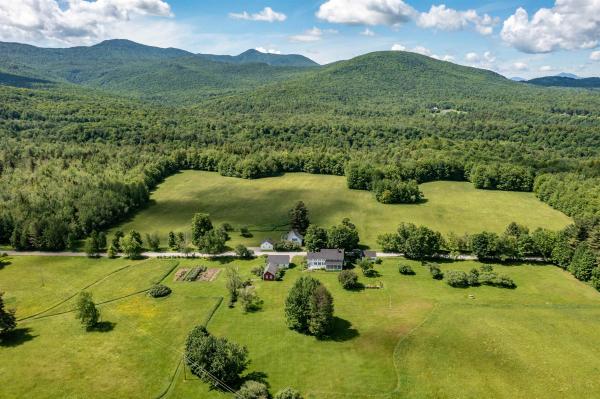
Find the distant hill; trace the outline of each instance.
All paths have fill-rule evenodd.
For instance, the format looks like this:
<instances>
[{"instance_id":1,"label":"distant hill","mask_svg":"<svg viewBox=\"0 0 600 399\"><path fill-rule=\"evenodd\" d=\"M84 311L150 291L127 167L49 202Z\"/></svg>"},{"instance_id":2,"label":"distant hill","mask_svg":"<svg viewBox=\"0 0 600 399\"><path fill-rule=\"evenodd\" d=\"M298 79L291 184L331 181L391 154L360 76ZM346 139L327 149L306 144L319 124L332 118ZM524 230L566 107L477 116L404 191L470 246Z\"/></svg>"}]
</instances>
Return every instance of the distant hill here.
<instances>
[{"instance_id":1,"label":"distant hill","mask_svg":"<svg viewBox=\"0 0 600 399\"><path fill-rule=\"evenodd\" d=\"M511 77L510 80L518 82L521 82L527 80L527 79L520 77Z\"/></svg>"},{"instance_id":2,"label":"distant hill","mask_svg":"<svg viewBox=\"0 0 600 399\"><path fill-rule=\"evenodd\" d=\"M253 49L250 49L236 56L224 55L198 54L198 56L212 61L236 64L261 63L273 66L304 67L312 67L320 65L305 56L293 54L287 55L263 53Z\"/></svg>"},{"instance_id":3,"label":"distant hill","mask_svg":"<svg viewBox=\"0 0 600 399\"><path fill-rule=\"evenodd\" d=\"M561 77L576 79L580 79L580 77L576 75L575 74L562 72L554 76Z\"/></svg>"},{"instance_id":4,"label":"distant hill","mask_svg":"<svg viewBox=\"0 0 600 399\"><path fill-rule=\"evenodd\" d=\"M99 88L151 100L195 101L217 94L225 94L245 91L264 84L278 81L306 71L308 64L317 65L307 58L295 55L289 56L265 54L252 50L237 56L204 56L177 49L152 47L125 40L108 40L93 46L53 49L14 43L0 43L0 72L29 78L67 83Z\"/></svg>"},{"instance_id":5,"label":"distant hill","mask_svg":"<svg viewBox=\"0 0 600 399\"><path fill-rule=\"evenodd\" d=\"M551 87L551 86L558 87L586 88L600 88L600 78L596 77L586 78L576 78L556 76L551 76L547 77L544 77L532 79L525 82L526 83L542 86Z\"/></svg>"},{"instance_id":6,"label":"distant hill","mask_svg":"<svg viewBox=\"0 0 600 399\"><path fill-rule=\"evenodd\" d=\"M284 81L264 86L245 94L215 99L212 105L217 109L229 109L241 112L255 112L259 110L272 113L304 112L309 113L337 112L349 114L380 115L400 109L426 110L437 108L443 110L458 110L462 105L473 99L481 99L486 101L502 90L501 94L510 97L510 91L521 91L525 87L491 71L462 66L409 52L391 51L370 53L350 60L333 63Z\"/></svg>"}]
</instances>

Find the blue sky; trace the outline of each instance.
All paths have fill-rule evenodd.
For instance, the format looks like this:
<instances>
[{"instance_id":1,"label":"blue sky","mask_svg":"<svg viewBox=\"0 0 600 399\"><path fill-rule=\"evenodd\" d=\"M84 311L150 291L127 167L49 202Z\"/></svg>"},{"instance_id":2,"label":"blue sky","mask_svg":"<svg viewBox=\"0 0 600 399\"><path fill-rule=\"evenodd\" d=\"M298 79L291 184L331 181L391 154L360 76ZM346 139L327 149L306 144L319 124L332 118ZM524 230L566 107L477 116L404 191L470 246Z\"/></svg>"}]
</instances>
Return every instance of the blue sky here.
<instances>
[{"instance_id":1,"label":"blue sky","mask_svg":"<svg viewBox=\"0 0 600 399\"><path fill-rule=\"evenodd\" d=\"M507 76L530 77L568 72L584 76L600 75L600 2L596 0L550 0L492 1L450 0L437 2L408 0L232 0L210 1L184 0L21 0L0 4L0 40L15 41L47 46L64 46L92 44L107 38L126 38L151 45L176 47L195 52L226 54L237 54L249 48L255 48L265 51L303 54L321 63L327 63L374 51L395 49L416 52L457 63L495 70Z\"/></svg>"}]
</instances>

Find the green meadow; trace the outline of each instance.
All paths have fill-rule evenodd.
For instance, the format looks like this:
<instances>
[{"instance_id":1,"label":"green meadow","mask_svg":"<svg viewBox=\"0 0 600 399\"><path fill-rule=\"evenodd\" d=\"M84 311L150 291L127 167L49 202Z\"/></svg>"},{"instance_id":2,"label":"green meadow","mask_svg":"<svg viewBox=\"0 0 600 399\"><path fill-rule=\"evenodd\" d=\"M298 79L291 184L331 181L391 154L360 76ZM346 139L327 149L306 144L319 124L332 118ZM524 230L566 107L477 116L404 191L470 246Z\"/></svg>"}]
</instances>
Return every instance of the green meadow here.
<instances>
[{"instance_id":1,"label":"green meadow","mask_svg":"<svg viewBox=\"0 0 600 399\"><path fill-rule=\"evenodd\" d=\"M400 222L410 222L426 225L443 233L455 232L459 234L486 231L502 232L512 220L534 229L540 227L558 230L570 223L571 219L541 202L531 193L477 190L468 182L433 182L420 185L427 201L420 204L409 204L385 205L377 202L371 192L348 190L344 177L301 173L287 174L283 176L253 180L224 177L212 172L184 171L166 179L152 195L151 205L117 228L126 231L134 229L144 233L158 233L164 246L169 231L181 231L189 233L192 215L197 212L209 213L214 224L229 223L236 228L228 245L233 246L239 243L249 246L258 246L263 238L279 239L286 230L288 221L287 212L299 200L304 201L309 210L312 223L328 227L348 216L358 227L362 244L375 248L378 234L395 231ZM238 234L241 226L248 226L254 235L246 240Z\"/></svg>"},{"instance_id":2,"label":"green meadow","mask_svg":"<svg viewBox=\"0 0 600 399\"><path fill-rule=\"evenodd\" d=\"M320 340L291 331L285 325L283 306L289 288L303 272L299 266L288 271L282 282L252 281L265 304L260 311L246 314L238 307L230 309L224 300L207 324L211 332L248 347L251 363L247 377L267 380L273 393L285 386L294 386L310 399L333 399L351 397L404 398L471 398L490 397L523 398L576 398L600 396L600 383L594 376L600 368L600 349L595 343L600 325L600 294L555 266L528 265L508 266L495 265L496 271L511 276L518 286L513 290L485 286L465 289L452 288L443 281L432 280L426 268L414 261L392 258L375 267L381 275L373 279L360 278L364 284L383 282L383 289L343 291L335 273L315 272L311 274L325 284L334 297L336 322L330 339ZM185 338L192 327L205 322L221 297L226 296L224 270L211 282L173 282L177 268L200 265L222 269L230 265L238 266L246 277L251 278L250 270L265 260L148 260L138 261L52 257L14 257L0 272L0 284L9 307L16 307L19 324L11 339L0 344L0 385L3 397L202 398L226 398L231 396L210 389L181 364ZM102 313L103 331L86 332L72 314L74 295L84 288L92 293ZM160 279L174 290L168 298L152 299L142 292ZM481 265L475 262L444 262L442 270L467 270ZM398 274L398 263L411 264L417 273L414 277Z\"/></svg>"}]
</instances>

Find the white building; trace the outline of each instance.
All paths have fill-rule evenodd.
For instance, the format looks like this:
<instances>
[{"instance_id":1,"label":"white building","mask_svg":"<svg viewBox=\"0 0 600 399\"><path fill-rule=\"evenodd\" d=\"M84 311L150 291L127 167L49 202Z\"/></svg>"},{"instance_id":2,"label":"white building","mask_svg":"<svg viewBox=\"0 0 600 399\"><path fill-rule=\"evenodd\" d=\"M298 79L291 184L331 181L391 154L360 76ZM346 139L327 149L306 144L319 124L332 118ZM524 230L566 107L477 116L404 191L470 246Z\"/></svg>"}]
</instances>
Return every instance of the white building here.
<instances>
[{"instance_id":1,"label":"white building","mask_svg":"<svg viewBox=\"0 0 600 399\"><path fill-rule=\"evenodd\" d=\"M303 235L301 234L296 230L290 230L283 238L283 240L292 242L297 244L301 246L303 243Z\"/></svg>"},{"instance_id":2,"label":"white building","mask_svg":"<svg viewBox=\"0 0 600 399\"><path fill-rule=\"evenodd\" d=\"M270 239L267 239L263 241L260 246L261 250L263 250L270 251L274 249L274 241Z\"/></svg>"},{"instance_id":3,"label":"white building","mask_svg":"<svg viewBox=\"0 0 600 399\"><path fill-rule=\"evenodd\" d=\"M309 270L316 270L339 271L343 270L344 258L344 250L340 249L322 249L317 252L309 252L307 255L307 264Z\"/></svg>"}]
</instances>

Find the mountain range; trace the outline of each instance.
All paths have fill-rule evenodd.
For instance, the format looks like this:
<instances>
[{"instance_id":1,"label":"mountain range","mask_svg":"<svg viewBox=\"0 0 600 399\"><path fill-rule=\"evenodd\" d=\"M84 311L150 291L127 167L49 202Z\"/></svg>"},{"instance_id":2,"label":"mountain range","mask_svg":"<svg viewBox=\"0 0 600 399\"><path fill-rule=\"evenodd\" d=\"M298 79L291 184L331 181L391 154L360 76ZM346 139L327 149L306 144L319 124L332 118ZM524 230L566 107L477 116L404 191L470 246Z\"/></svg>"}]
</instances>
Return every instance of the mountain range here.
<instances>
[{"instance_id":1,"label":"mountain range","mask_svg":"<svg viewBox=\"0 0 600 399\"><path fill-rule=\"evenodd\" d=\"M564 82L577 87L595 87L596 80L555 77L530 80L528 85L512 81L492 71L453 64L410 52L392 51L371 53L326 65L320 65L301 55L266 54L253 49L236 56L191 53L181 49L152 47L125 40L109 40L89 47L57 48L43 48L17 43L0 43L0 84L21 87L35 87L53 85L101 90L106 93L166 104L200 104L203 109L249 113L272 112L293 113L334 113L350 115L392 115L400 110L410 113L424 108L441 110L445 112L463 111L488 104L492 109L507 101L528 103L541 95L532 85L554 86Z\"/></svg>"}]
</instances>

